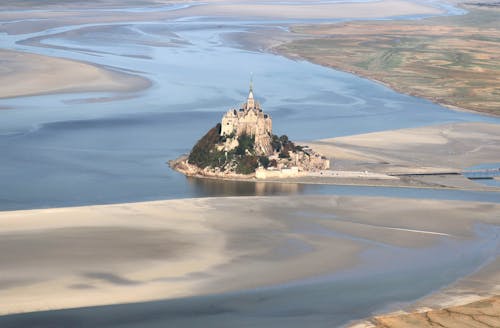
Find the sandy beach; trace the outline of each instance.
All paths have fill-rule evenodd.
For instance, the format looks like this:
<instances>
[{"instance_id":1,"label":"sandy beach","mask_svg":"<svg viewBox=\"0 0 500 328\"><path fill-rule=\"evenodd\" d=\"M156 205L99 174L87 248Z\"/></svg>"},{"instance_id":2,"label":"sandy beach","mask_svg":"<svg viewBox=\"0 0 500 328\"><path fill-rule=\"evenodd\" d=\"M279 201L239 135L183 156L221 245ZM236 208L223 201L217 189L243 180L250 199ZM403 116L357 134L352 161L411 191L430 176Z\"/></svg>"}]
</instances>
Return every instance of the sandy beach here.
<instances>
[{"instance_id":1,"label":"sandy beach","mask_svg":"<svg viewBox=\"0 0 500 328\"><path fill-rule=\"evenodd\" d=\"M349 184L489 191L498 191L498 187L481 185L460 175L390 177L386 175L457 172L474 165L500 162L500 132L496 123L457 123L372 133L319 140L306 143L329 158L338 174L284 180L278 186L261 181L250 187L222 182L219 186L187 179L168 170L164 162L182 153L193 136L186 132L202 130L219 104L237 99L239 88L227 89L240 67L258 67L273 77L292 71L298 74L268 81L266 87L285 85L285 90L273 89L266 98L293 130L295 120L319 130L344 124L342 118L349 117L355 124L391 116L395 122L405 109L418 110L419 102L409 104L374 85L359 84L372 98L359 97L360 90L344 76L330 75L313 67L282 66L272 55L242 51L241 56L232 56L232 41L262 50L253 25L258 20L332 20L348 18L375 19L394 16L443 14L442 9L406 0L386 0L363 3L317 3L265 1L250 5L247 1L208 0L191 7L167 8L143 8L173 3L169 1L136 1L138 8L119 8L124 2L103 0L96 9L93 3L51 4L46 7L33 0L9 1L0 13L0 33L5 33L13 49L0 49L0 98L9 98L0 108L6 115L2 137L5 193L0 198L9 209L112 203L116 204L9 211L0 211L0 326L16 327L28 322L51 326L50 320L37 321L40 316L62 315L62 322L78 322L79 317L51 310L95 307L115 304L118 308L108 321L101 307L88 317L104 322L81 321L95 327L163 325L174 317L174 327L193 327L191 319L217 327L247 326L296 327L345 324L343 314L363 321L369 327L380 325L400 326L433 312L437 318L449 312L441 310L478 301L460 313L487 306L498 309L500 289L499 231L500 207L495 192L483 202L471 202L472 192L454 200L429 200L433 193L417 194L423 190L409 189L408 198L300 195L304 184ZM48 104L28 104L42 108L33 122L21 110L30 100L23 96L87 92L117 92L109 96L93 95L85 99L49 99ZM128 203L133 201L215 195L209 188L232 189L228 194L250 195L287 194L287 196L194 198ZM151 86L151 82L134 71L152 78L158 93L126 102L85 108L85 104L134 98L136 93ZM185 307L142 303L133 311L122 311L121 305L150 301L186 303ZM318 111L310 117L284 111L290 104ZM270 44L292 38L282 25L280 32L270 35ZM403 122L429 124L423 117L407 116ZM475 119L455 116L431 122L470 121ZM308 85L314 92L302 93L302 79L312 74ZM376 102L372 108L361 107L367 98ZM258 28L274 30L276 22ZM195 303L209 297L208 305ZM217 78L230 75L231 82ZM334 114L329 106L337 100ZM368 123L363 131L374 131ZM258 290L272 293L251 294ZM12 50L32 51L45 55Z\"/></svg>"},{"instance_id":2,"label":"sandy beach","mask_svg":"<svg viewBox=\"0 0 500 328\"><path fill-rule=\"evenodd\" d=\"M300 19L333 19L350 18L354 17L368 19L387 15L394 16L398 16L420 14L438 14L443 12L439 9L413 2L397 0L386 0L381 1L362 3L322 3L304 4L301 2L294 4L289 2L286 4L270 1L267 3L262 3L250 5L244 2L229 2L221 1L210 3L204 6L194 7L185 11L190 15L221 16L246 17Z\"/></svg>"},{"instance_id":3,"label":"sandy beach","mask_svg":"<svg viewBox=\"0 0 500 328\"><path fill-rule=\"evenodd\" d=\"M367 169L378 172L413 172L418 173L461 170L475 165L498 162L500 149L500 132L496 124L480 123L456 123L441 125L379 132L320 140L309 144L327 156L335 159L334 166L341 168L350 168Z\"/></svg>"},{"instance_id":4,"label":"sandy beach","mask_svg":"<svg viewBox=\"0 0 500 328\"><path fill-rule=\"evenodd\" d=\"M168 1L145 2L141 4L157 10L126 10L121 2L109 1L100 4L99 8L78 2L67 5L48 4L48 7L38 7L36 3L26 2L22 4L6 3L6 10L0 12L0 31L12 35L18 35L71 25L124 23L206 16L213 17L232 17L266 19L274 18L279 19L287 18L302 19L340 19L349 17L370 18L404 15L439 14L440 10L430 6L402 0L386 0L367 3L338 3L305 5L300 3L276 3L271 1L250 5L244 2L211 1L189 3L185 6L169 7L173 3ZM131 92L148 88L151 83L145 78L76 61L3 49L0 53L2 63L0 83L4 86L0 92L0 98L26 96L53 93L108 91L113 92ZM50 44L43 44L36 40L27 40L27 45L50 48ZM75 36L86 31L84 27L71 32ZM24 10L27 6L32 6L34 10Z\"/></svg>"},{"instance_id":5,"label":"sandy beach","mask_svg":"<svg viewBox=\"0 0 500 328\"><path fill-rule=\"evenodd\" d=\"M185 7L167 7L174 4L168 1L157 2L150 7L158 10L139 10L133 11L127 10L119 11L123 6L123 2L109 1L100 3L98 7L91 5L79 3L74 4L75 10L68 10L72 6L52 4L38 8L43 10L28 11L18 10L14 7L6 5L8 10L0 12L0 21L12 22L0 25L0 31L9 34L19 34L30 33L60 26L105 23L152 21L166 19L176 19L184 17L198 17L202 16L215 17L234 17L240 19L267 19L271 18L282 19L337 19L357 17L365 19L409 15L428 15L439 14L444 11L431 6L403 0L386 0L363 3L311 3L306 5L302 3L267 1L249 5L246 1L238 1L212 0L214 1L188 2ZM101 10L103 6L115 9L111 11ZM32 8L37 9L34 3Z\"/></svg>"},{"instance_id":6,"label":"sandy beach","mask_svg":"<svg viewBox=\"0 0 500 328\"><path fill-rule=\"evenodd\" d=\"M334 273L363 264L361 254L379 243L403 249L424 249L439 245L441 240L467 241L475 238L474 226L479 223L498 225L500 208L497 204L445 201L329 196L302 197L209 198L38 210L0 212L0 259L4 264L0 270L2 314L163 299L217 293L283 284ZM497 278L486 282L493 288L500 283Z\"/></svg>"},{"instance_id":7,"label":"sandy beach","mask_svg":"<svg viewBox=\"0 0 500 328\"><path fill-rule=\"evenodd\" d=\"M328 139L305 143L314 149L330 158L332 165L332 170L365 171L386 174L403 174L414 175L398 181L371 181L376 184L419 186L423 187L498 190L498 188L483 186L460 175L446 175L446 173L460 172L469 167L487 163L500 163L500 135L497 125L484 123L455 123L442 125L379 132ZM421 174L435 174L431 176L417 176ZM353 184L357 181L348 181Z\"/></svg>"},{"instance_id":8,"label":"sandy beach","mask_svg":"<svg viewBox=\"0 0 500 328\"><path fill-rule=\"evenodd\" d=\"M0 50L0 61L2 62L0 80L2 87L0 91L0 98L4 98L54 93L85 92L130 92L142 90L150 86L150 82L142 77L121 72L109 70L85 63L64 59L7 50Z\"/></svg>"}]
</instances>

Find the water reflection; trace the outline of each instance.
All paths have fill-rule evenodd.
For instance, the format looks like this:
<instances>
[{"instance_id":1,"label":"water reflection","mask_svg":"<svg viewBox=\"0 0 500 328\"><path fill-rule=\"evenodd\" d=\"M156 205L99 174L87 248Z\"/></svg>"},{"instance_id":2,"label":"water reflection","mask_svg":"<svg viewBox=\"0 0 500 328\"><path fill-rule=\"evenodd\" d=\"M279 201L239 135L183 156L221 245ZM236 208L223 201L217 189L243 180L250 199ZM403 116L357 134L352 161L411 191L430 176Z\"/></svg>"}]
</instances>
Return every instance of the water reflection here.
<instances>
[{"instance_id":1,"label":"water reflection","mask_svg":"<svg viewBox=\"0 0 500 328\"><path fill-rule=\"evenodd\" d=\"M478 183L489 186L496 187L500 187L500 163L485 163L468 168L464 170L464 176Z\"/></svg>"},{"instance_id":2,"label":"water reflection","mask_svg":"<svg viewBox=\"0 0 500 328\"><path fill-rule=\"evenodd\" d=\"M282 195L291 195L304 193L305 185L294 183L280 183L252 181L227 181L205 178L186 177L187 181L194 190L197 195L224 196L259 196Z\"/></svg>"}]
</instances>

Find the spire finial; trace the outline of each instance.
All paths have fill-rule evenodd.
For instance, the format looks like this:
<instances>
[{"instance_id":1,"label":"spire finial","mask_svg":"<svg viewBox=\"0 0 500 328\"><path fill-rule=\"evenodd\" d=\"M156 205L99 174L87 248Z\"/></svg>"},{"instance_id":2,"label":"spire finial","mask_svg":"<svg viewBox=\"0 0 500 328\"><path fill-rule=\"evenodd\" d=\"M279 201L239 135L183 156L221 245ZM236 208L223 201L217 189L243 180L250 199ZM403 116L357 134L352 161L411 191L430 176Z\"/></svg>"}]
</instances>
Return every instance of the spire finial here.
<instances>
[{"instance_id":1,"label":"spire finial","mask_svg":"<svg viewBox=\"0 0 500 328\"><path fill-rule=\"evenodd\" d=\"M251 72L250 81L250 92L253 92L253 72Z\"/></svg>"}]
</instances>

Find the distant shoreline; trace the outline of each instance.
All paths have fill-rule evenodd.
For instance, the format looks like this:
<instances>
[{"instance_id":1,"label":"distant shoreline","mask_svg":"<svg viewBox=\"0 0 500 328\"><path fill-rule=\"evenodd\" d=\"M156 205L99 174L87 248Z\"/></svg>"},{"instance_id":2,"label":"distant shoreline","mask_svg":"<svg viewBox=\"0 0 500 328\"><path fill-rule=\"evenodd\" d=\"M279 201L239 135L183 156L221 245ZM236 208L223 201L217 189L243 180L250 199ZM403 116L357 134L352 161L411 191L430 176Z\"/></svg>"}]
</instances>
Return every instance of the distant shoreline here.
<instances>
[{"instance_id":1,"label":"distant shoreline","mask_svg":"<svg viewBox=\"0 0 500 328\"><path fill-rule=\"evenodd\" d=\"M440 34L432 29L440 26L436 19L432 17L419 21L391 20L397 23L401 30L390 30L388 22L378 22L371 20L344 23L292 25L290 35L282 34L270 41L259 38L258 42L269 52L295 60L303 60L366 78L390 88L400 93L422 98L452 110L485 115L493 117L500 117L494 98L490 95L486 102L480 100L482 94L490 94L495 88L495 70L491 69L486 58L489 52L498 51L499 47L491 44L491 49L484 49L477 57L472 59L470 64L465 63L461 65L471 65L474 70L470 72L459 64L448 71L461 78L465 85L451 83L457 79L452 75L447 82L444 72L440 79L431 80L430 74L443 71L447 68L433 63L439 62L438 55L447 56L446 52L428 58L434 49L429 50L429 55L418 48L419 42L429 47L425 37L453 37L452 32ZM453 29L457 21L479 16L482 9L471 5L467 7L462 4L458 6L465 9L474 8L465 15L443 21L442 26ZM393 46L388 39L403 38L405 28L408 28L408 35L404 37L411 40L407 50L400 52L386 50ZM475 33L473 28L482 28L467 21L464 27L470 30L456 32L457 37ZM406 52L423 58L430 67L417 68L418 60L410 56L406 56ZM489 78L484 86L476 86L479 72L483 72ZM460 88L469 88L473 91L471 95L460 95ZM464 56L469 56L466 48L451 48ZM332 50L337 49L338 55L329 56L327 50ZM370 39L383 44L379 47L371 45ZM451 89L451 93L439 84L435 81L440 81ZM419 26L425 27L424 31L412 30ZM500 18L500 10L496 7L491 14L496 12ZM319 50L307 51L300 48L302 47ZM356 57L358 52L368 57ZM418 50L412 53L412 46ZM360 63L362 58L368 63ZM432 84L428 89L425 84ZM467 72L471 80L467 80ZM390 64L392 59L396 64ZM418 82L421 78L425 82ZM481 37L487 38L486 34Z\"/></svg>"}]
</instances>

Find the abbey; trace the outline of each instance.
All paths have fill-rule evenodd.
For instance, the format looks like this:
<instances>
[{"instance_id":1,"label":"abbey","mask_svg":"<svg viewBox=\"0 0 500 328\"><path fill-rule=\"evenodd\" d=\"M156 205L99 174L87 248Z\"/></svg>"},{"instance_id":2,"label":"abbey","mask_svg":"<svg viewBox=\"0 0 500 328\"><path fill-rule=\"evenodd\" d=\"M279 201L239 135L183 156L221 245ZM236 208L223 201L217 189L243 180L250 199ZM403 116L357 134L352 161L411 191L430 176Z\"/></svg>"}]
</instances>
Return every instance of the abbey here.
<instances>
[{"instance_id":1,"label":"abbey","mask_svg":"<svg viewBox=\"0 0 500 328\"><path fill-rule=\"evenodd\" d=\"M223 115L221 122L209 130L193 147L189 154L169 163L171 167L189 176L213 177L226 179L235 178L245 178L268 179L296 177L308 175L320 174L329 168L329 160L306 146L297 145L289 139L287 135L277 136L272 133L272 119L268 114L264 113L260 105L254 98L253 88L251 83L247 101L237 108L232 108Z\"/></svg>"},{"instance_id":2,"label":"abbey","mask_svg":"<svg viewBox=\"0 0 500 328\"><path fill-rule=\"evenodd\" d=\"M238 137L245 134L255 138L255 149L259 155L273 155L273 148L271 144L272 136L272 119L268 114L264 113L258 102L254 99L252 83L246 102L242 104L241 108L237 109L233 108L228 111L223 117L221 121L221 136L230 137ZM224 147L226 151L229 151L238 145L227 141Z\"/></svg>"}]
</instances>

